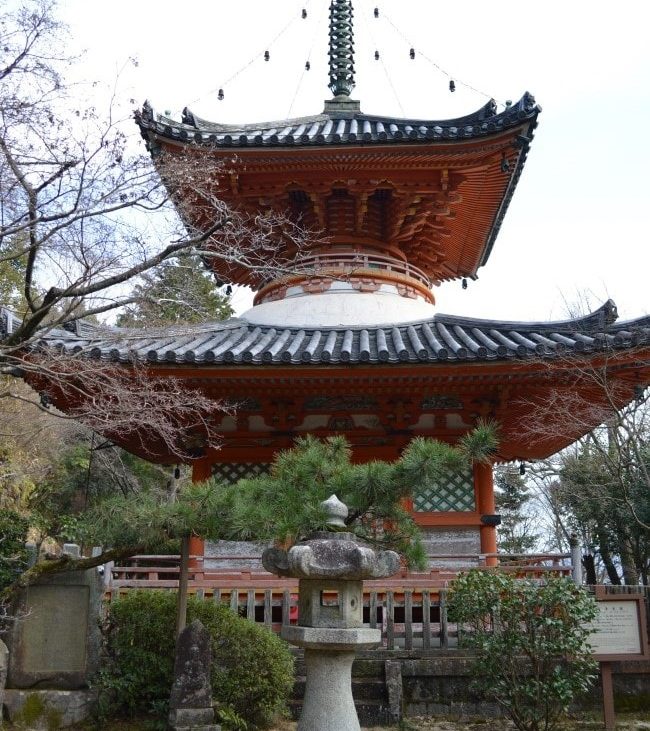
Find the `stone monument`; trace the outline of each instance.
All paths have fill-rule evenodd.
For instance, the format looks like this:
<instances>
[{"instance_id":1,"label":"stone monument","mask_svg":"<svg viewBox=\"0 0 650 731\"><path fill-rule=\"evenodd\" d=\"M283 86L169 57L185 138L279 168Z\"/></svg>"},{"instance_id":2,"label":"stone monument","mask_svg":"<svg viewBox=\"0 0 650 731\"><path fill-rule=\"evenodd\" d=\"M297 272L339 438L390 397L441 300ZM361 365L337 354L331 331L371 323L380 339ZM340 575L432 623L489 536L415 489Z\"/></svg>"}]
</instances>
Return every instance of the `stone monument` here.
<instances>
[{"instance_id":1,"label":"stone monument","mask_svg":"<svg viewBox=\"0 0 650 731\"><path fill-rule=\"evenodd\" d=\"M6 683L8 666L8 658L9 652L5 643L0 638L0 709L2 709L4 702L5 687ZM0 716L0 725L2 725L2 720Z\"/></svg>"},{"instance_id":2,"label":"stone monument","mask_svg":"<svg viewBox=\"0 0 650 731\"><path fill-rule=\"evenodd\" d=\"M12 614L16 618L6 636L9 652L7 685L4 693L3 706L8 719L31 729L77 726L90 716L97 701L97 692L89 686L98 668L101 639L99 621L104 590L103 578L98 568L42 575L36 582L20 592L12 607ZM80 558L80 548L75 544L64 544L63 553L73 558ZM36 554L33 549L32 555L35 562Z\"/></svg>"},{"instance_id":3,"label":"stone monument","mask_svg":"<svg viewBox=\"0 0 650 731\"><path fill-rule=\"evenodd\" d=\"M191 624L184 628L178 636L174 670L174 678L170 698L169 727L175 731L220 731L221 726L214 724L214 711L212 705L212 690L210 680L212 659L210 634L199 620L194 620Z\"/></svg>"},{"instance_id":4,"label":"stone monument","mask_svg":"<svg viewBox=\"0 0 650 731\"><path fill-rule=\"evenodd\" d=\"M264 567L275 575L299 578L299 625L282 627L282 638L305 649L306 686L302 713L296 731L359 731L360 727L352 695L351 670L356 651L377 646L381 640L380 629L363 628L363 579L388 577L399 571L399 556L393 551L376 551L356 541L354 534L345 531L345 519L348 514L348 508L333 495L322 504L328 515L328 527L332 530L313 532L306 540L295 545L287 551L275 548L266 549L262 558Z\"/></svg>"},{"instance_id":5,"label":"stone monument","mask_svg":"<svg viewBox=\"0 0 650 731\"><path fill-rule=\"evenodd\" d=\"M17 620L8 636L10 653L7 686L14 689L44 689L73 690L87 688L90 679L98 669L101 638L99 620L104 589L102 575L94 568L83 571L72 571L43 576L21 592L12 609ZM79 559L79 547L74 544L64 544L64 554Z\"/></svg>"}]
</instances>

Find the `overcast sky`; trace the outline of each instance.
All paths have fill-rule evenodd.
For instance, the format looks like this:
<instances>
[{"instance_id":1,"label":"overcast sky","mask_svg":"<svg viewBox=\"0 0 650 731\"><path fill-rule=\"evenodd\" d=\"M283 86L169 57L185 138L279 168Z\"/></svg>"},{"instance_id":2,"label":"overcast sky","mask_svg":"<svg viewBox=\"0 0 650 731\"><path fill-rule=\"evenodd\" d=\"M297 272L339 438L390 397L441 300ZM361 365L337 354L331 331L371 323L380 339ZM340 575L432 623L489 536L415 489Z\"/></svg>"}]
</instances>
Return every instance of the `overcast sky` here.
<instances>
[{"instance_id":1,"label":"overcast sky","mask_svg":"<svg viewBox=\"0 0 650 731\"><path fill-rule=\"evenodd\" d=\"M594 305L613 297L624 319L648 313L650 202L650 42L650 3L646 0L615 3L598 0L554 0L528 5L514 0L447 2L428 0L355 1L357 84L353 97L361 100L362 112L440 120L472 112L493 96L497 101L516 100L529 89L543 109L528 161L489 261L465 292L454 282L435 291L440 312L515 320L563 318L569 305L588 295ZM138 58L138 68L128 65L120 76L118 95L141 104L147 97L157 110L178 114L186 104L199 116L222 122L257 122L318 113L329 94L327 83L327 0L199 0L183 4L161 0L60 0L61 13L72 28L72 45L86 50L82 72L90 79L112 79L130 57ZM434 64L452 74L458 91L449 93L448 79ZM409 47L416 48L416 60L409 60ZM224 88L225 100L217 101L218 88ZM263 61L264 50L270 50L270 62ZM239 295L240 308L250 300Z\"/></svg>"}]
</instances>

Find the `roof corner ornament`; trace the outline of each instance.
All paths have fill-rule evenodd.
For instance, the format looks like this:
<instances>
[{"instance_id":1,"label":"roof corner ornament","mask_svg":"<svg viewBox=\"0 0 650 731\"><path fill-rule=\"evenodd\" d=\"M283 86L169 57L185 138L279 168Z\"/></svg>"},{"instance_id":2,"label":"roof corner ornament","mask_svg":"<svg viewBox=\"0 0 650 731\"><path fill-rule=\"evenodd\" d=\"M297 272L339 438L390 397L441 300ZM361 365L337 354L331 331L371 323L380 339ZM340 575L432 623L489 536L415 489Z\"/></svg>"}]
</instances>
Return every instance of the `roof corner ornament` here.
<instances>
[{"instance_id":1,"label":"roof corner ornament","mask_svg":"<svg viewBox=\"0 0 650 731\"><path fill-rule=\"evenodd\" d=\"M604 313L604 325L609 326L615 323L619 316L618 313L617 307L614 301L610 298L606 302L603 307Z\"/></svg>"},{"instance_id":2,"label":"roof corner ornament","mask_svg":"<svg viewBox=\"0 0 650 731\"><path fill-rule=\"evenodd\" d=\"M534 95L527 91L526 91L523 98L523 104L525 111L529 112L534 110L536 106L536 101Z\"/></svg>"},{"instance_id":3,"label":"roof corner ornament","mask_svg":"<svg viewBox=\"0 0 650 731\"><path fill-rule=\"evenodd\" d=\"M195 120L194 116L187 106L182 110L182 123L186 125L195 127L197 126Z\"/></svg>"},{"instance_id":4,"label":"roof corner ornament","mask_svg":"<svg viewBox=\"0 0 650 731\"><path fill-rule=\"evenodd\" d=\"M150 122L154 121L154 115L153 108L151 104L148 99L143 102L142 110L140 112L136 112L136 116L139 114L142 120Z\"/></svg>"},{"instance_id":5,"label":"roof corner ornament","mask_svg":"<svg viewBox=\"0 0 650 731\"><path fill-rule=\"evenodd\" d=\"M354 76L354 62L353 13L352 0L331 0L330 6L329 45L329 76L330 80L329 87L335 97L349 97L355 85Z\"/></svg>"}]
</instances>

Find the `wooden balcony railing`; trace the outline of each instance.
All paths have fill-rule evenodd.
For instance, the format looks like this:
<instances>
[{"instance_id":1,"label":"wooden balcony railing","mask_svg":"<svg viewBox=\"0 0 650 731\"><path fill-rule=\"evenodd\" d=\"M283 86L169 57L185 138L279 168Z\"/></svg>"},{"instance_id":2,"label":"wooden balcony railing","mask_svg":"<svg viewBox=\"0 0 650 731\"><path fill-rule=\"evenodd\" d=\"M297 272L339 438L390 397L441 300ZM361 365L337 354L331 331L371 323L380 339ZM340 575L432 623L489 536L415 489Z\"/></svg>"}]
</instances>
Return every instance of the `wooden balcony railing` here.
<instances>
[{"instance_id":1,"label":"wooden balcony railing","mask_svg":"<svg viewBox=\"0 0 650 731\"><path fill-rule=\"evenodd\" d=\"M425 572L407 572L389 579L364 582L363 612L365 626L382 629L382 645L387 650L450 649L457 647L459 630L447 617L447 585L457 575L455 571L434 570ZM239 614L278 632L284 624L298 623L298 581L289 579L280 579L264 571L248 570L204 571L203 556L191 556L188 591L203 600L227 605ZM133 588L150 588L172 591L178 587L179 556L135 556L125 565L108 567L107 596L112 600ZM548 553L522 556L498 554L500 568L518 575L542 579L549 574L571 576L569 555ZM492 553L473 556L438 556L445 559L461 559L485 569L488 559L496 558ZM260 558L255 556L241 556L235 558L250 559Z\"/></svg>"}]
</instances>

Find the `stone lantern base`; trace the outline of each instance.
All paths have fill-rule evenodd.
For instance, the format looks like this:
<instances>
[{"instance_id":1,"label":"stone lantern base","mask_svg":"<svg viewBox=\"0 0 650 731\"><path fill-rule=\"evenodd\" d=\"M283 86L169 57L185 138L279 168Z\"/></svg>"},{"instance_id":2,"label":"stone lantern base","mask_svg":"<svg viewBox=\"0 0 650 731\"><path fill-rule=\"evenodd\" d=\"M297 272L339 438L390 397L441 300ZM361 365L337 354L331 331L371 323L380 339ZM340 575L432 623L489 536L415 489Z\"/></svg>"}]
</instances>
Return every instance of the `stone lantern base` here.
<instances>
[{"instance_id":1,"label":"stone lantern base","mask_svg":"<svg viewBox=\"0 0 650 731\"><path fill-rule=\"evenodd\" d=\"M306 685L302 713L296 731L361 731L352 694L351 672L356 651L374 647L381 642L381 633L379 629L358 628L344 629L286 626L282 630L282 637L289 642L305 649Z\"/></svg>"}]
</instances>

